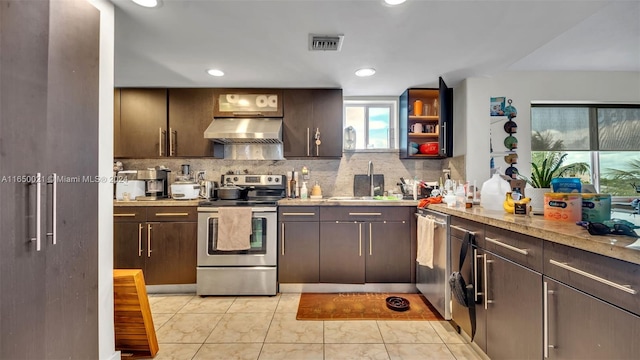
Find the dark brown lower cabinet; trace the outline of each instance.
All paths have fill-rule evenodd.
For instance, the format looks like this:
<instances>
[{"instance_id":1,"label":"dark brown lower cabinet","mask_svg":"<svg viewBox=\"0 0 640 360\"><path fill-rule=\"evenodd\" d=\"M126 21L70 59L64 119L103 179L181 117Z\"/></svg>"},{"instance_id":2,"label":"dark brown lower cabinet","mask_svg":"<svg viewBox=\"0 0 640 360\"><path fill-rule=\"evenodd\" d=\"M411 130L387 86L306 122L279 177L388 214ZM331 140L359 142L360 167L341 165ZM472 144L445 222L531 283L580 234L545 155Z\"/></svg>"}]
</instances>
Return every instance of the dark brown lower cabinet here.
<instances>
[{"instance_id":1,"label":"dark brown lower cabinet","mask_svg":"<svg viewBox=\"0 0 640 360\"><path fill-rule=\"evenodd\" d=\"M411 229L410 224L406 221L390 221L388 222L371 222L367 224L367 229L365 271L365 282L372 283L406 283L411 282L411 264L413 261L411 258Z\"/></svg>"},{"instance_id":2,"label":"dark brown lower cabinet","mask_svg":"<svg viewBox=\"0 0 640 360\"><path fill-rule=\"evenodd\" d=\"M365 283L365 223L359 222L320 222L320 282L325 283Z\"/></svg>"},{"instance_id":3,"label":"dark brown lower cabinet","mask_svg":"<svg viewBox=\"0 0 640 360\"><path fill-rule=\"evenodd\" d=\"M545 324L545 333L548 337L546 342L549 359L637 359L640 352L640 317L545 276L544 283L547 289L546 298L546 311L548 315Z\"/></svg>"},{"instance_id":4,"label":"dark brown lower cabinet","mask_svg":"<svg viewBox=\"0 0 640 360\"><path fill-rule=\"evenodd\" d=\"M280 223L280 237L279 246L278 265L279 283L315 283L319 282L319 223L316 221L289 221Z\"/></svg>"},{"instance_id":5,"label":"dark brown lower cabinet","mask_svg":"<svg viewBox=\"0 0 640 360\"><path fill-rule=\"evenodd\" d=\"M480 256L486 256L486 267L483 260L481 274L486 271L484 286L486 298L482 297L482 303L477 305L485 309L486 335L486 353L491 360L508 359L542 359L542 275L538 273L491 253L480 251Z\"/></svg>"},{"instance_id":6,"label":"dark brown lower cabinet","mask_svg":"<svg viewBox=\"0 0 640 360\"><path fill-rule=\"evenodd\" d=\"M150 207L134 209L119 207L114 210L114 268L123 269L142 269L146 285L191 284L196 283L197 243L197 213L195 208L167 207ZM166 221L146 221L158 219L158 214L168 216ZM185 216L184 221L177 220L176 216Z\"/></svg>"},{"instance_id":7,"label":"dark brown lower cabinet","mask_svg":"<svg viewBox=\"0 0 640 360\"><path fill-rule=\"evenodd\" d=\"M411 282L411 225L405 221L369 222L338 222L321 222L320 227L320 282L335 283L404 283Z\"/></svg>"}]
</instances>

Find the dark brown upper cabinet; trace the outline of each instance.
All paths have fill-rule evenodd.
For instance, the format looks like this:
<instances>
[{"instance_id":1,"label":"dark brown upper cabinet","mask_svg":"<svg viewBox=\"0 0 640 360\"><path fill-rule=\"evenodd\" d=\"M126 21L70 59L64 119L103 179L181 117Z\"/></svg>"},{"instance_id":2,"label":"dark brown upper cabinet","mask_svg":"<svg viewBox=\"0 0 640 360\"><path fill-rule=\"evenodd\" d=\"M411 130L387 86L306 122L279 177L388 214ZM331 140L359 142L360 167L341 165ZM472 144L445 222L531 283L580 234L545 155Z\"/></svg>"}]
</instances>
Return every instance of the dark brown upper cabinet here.
<instances>
[{"instance_id":1,"label":"dark brown upper cabinet","mask_svg":"<svg viewBox=\"0 0 640 360\"><path fill-rule=\"evenodd\" d=\"M453 152L453 94L452 89L447 87L444 81L440 77L439 82L439 88L412 88L407 90L400 96L399 127L400 158L407 159L422 159L451 157Z\"/></svg>"},{"instance_id":2,"label":"dark brown upper cabinet","mask_svg":"<svg viewBox=\"0 0 640 360\"><path fill-rule=\"evenodd\" d=\"M167 156L168 133L167 120L167 89L153 88L120 88L120 113L115 115L115 143L114 156L129 158L154 158Z\"/></svg>"},{"instance_id":3,"label":"dark brown upper cabinet","mask_svg":"<svg viewBox=\"0 0 640 360\"><path fill-rule=\"evenodd\" d=\"M213 119L211 112L213 104L213 97L214 89L208 88L171 88L169 91L169 102L168 113L169 135L168 152L169 156L184 157L210 157L214 156L214 143L208 139L204 139L204 132Z\"/></svg>"},{"instance_id":4,"label":"dark brown upper cabinet","mask_svg":"<svg viewBox=\"0 0 640 360\"><path fill-rule=\"evenodd\" d=\"M330 158L338 158L342 157L343 124L343 102L342 89L284 89L283 94L283 99L285 110L283 120L283 131L284 153L285 158L305 158L309 157Z\"/></svg>"}]
</instances>

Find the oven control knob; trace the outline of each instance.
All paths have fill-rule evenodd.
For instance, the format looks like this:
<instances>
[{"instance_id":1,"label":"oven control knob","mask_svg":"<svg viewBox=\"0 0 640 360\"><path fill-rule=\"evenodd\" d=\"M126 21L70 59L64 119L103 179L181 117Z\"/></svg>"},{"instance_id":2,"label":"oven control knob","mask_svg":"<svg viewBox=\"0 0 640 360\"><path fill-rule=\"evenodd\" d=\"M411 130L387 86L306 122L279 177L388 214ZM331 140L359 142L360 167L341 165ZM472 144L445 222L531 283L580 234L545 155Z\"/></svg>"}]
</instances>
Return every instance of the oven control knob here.
<instances>
[{"instance_id":1,"label":"oven control knob","mask_svg":"<svg viewBox=\"0 0 640 360\"><path fill-rule=\"evenodd\" d=\"M235 177L233 178L234 182L236 182L240 179L237 177Z\"/></svg>"},{"instance_id":2,"label":"oven control knob","mask_svg":"<svg viewBox=\"0 0 640 360\"><path fill-rule=\"evenodd\" d=\"M279 178L277 177L275 177L274 180L277 184L279 182Z\"/></svg>"},{"instance_id":3,"label":"oven control knob","mask_svg":"<svg viewBox=\"0 0 640 360\"><path fill-rule=\"evenodd\" d=\"M272 177L267 177L267 182L272 182Z\"/></svg>"}]
</instances>

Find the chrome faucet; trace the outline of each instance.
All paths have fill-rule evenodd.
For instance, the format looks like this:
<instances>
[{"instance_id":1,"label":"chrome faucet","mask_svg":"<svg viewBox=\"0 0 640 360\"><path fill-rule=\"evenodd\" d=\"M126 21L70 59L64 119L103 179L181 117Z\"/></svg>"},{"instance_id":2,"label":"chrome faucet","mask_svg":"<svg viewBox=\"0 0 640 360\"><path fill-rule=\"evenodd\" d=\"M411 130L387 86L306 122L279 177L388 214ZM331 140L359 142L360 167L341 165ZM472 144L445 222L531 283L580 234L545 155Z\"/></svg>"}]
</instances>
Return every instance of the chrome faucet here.
<instances>
[{"instance_id":1,"label":"chrome faucet","mask_svg":"<svg viewBox=\"0 0 640 360\"><path fill-rule=\"evenodd\" d=\"M375 193L374 184L373 178L374 178L373 162L369 160L368 165L368 171L367 175L369 176L370 190L370 196L372 197L376 196L373 194Z\"/></svg>"}]
</instances>

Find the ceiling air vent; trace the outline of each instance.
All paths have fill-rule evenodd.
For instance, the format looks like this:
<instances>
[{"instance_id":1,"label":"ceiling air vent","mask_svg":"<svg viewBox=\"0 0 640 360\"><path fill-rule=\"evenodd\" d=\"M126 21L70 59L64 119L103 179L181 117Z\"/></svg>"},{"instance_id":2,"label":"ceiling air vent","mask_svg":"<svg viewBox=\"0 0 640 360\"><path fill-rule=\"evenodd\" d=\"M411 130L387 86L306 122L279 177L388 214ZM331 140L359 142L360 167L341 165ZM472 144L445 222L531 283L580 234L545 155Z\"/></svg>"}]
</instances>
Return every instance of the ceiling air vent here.
<instances>
[{"instance_id":1,"label":"ceiling air vent","mask_svg":"<svg viewBox=\"0 0 640 360\"><path fill-rule=\"evenodd\" d=\"M329 35L309 34L309 51L340 51L343 42L344 36L343 34L335 35Z\"/></svg>"}]
</instances>

